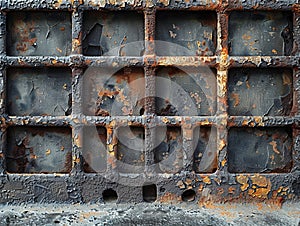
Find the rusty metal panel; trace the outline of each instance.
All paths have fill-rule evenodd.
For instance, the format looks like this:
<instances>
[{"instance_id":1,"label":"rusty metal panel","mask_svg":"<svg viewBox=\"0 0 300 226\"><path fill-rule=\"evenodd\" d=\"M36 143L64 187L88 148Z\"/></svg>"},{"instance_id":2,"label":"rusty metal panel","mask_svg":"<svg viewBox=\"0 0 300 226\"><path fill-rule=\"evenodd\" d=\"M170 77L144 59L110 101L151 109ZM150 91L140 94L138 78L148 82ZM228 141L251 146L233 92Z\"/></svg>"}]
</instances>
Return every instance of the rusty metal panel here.
<instances>
[{"instance_id":1,"label":"rusty metal panel","mask_svg":"<svg viewBox=\"0 0 300 226\"><path fill-rule=\"evenodd\" d=\"M216 48L216 16L214 12L200 12L202 13L193 12L167 11L157 12L156 33L156 37L157 43L156 54L160 56L187 56L191 55L204 56L210 56L214 55Z\"/></svg>"},{"instance_id":2,"label":"rusty metal panel","mask_svg":"<svg viewBox=\"0 0 300 226\"><path fill-rule=\"evenodd\" d=\"M216 98L217 88L215 75L213 70L206 69L197 69L183 68L168 67L164 68L160 68L157 72L158 77L156 87L156 113L160 116L173 116L178 115L182 116L186 115L195 116L207 116L215 114L217 105Z\"/></svg>"},{"instance_id":3,"label":"rusty metal panel","mask_svg":"<svg viewBox=\"0 0 300 226\"><path fill-rule=\"evenodd\" d=\"M8 173L66 173L70 172L72 163L71 160L71 133L69 129L65 128L50 128L18 127L11 127L8 129L6 158L6 165Z\"/></svg>"},{"instance_id":4,"label":"rusty metal panel","mask_svg":"<svg viewBox=\"0 0 300 226\"><path fill-rule=\"evenodd\" d=\"M7 54L13 56L66 56L70 54L71 50L71 20L70 13L66 12L51 12L46 14L42 12L21 12L9 12L7 19Z\"/></svg>"},{"instance_id":5,"label":"rusty metal panel","mask_svg":"<svg viewBox=\"0 0 300 226\"><path fill-rule=\"evenodd\" d=\"M144 47L143 49L144 33L144 27L143 16L141 13L133 12L117 12L113 13L101 12L89 12L84 15L83 30L83 54L89 56L99 56L103 55L120 56L139 56L143 55Z\"/></svg>"},{"instance_id":6,"label":"rusty metal panel","mask_svg":"<svg viewBox=\"0 0 300 226\"><path fill-rule=\"evenodd\" d=\"M117 131L118 135L118 143L116 153L115 153L117 161L117 165L119 172L124 173L139 173L143 172L144 168L145 155L144 154L144 145L145 133L144 128L140 127L126 126L122 127L119 127Z\"/></svg>"},{"instance_id":7,"label":"rusty metal panel","mask_svg":"<svg viewBox=\"0 0 300 226\"><path fill-rule=\"evenodd\" d=\"M293 38L292 13L279 11L275 12L256 11L254 12L231 12L229 20L229 54L239 56L253 56L257 55L261 56L282 55L291 55L293 48Z\"/></svg>"},{"instance_id":8,"label":"rusty metal panel","mask_svg":"<svg viewBox=\"0 0 300 226\"><path fill-rule=\"evenodd\" d=\"M10 115L15 115L22 116L27 115L34 116L43 115L62 116L71 114L71 101L72 97L71 84L71 71L67 68L9 68L6 73L7 79L6 83L7 85L7 113Z\"/></svg>"},{"instance_id":9,"label":"rusty metal panel","mask_svg":"<svg viewBox=\"0 0 300 226\"><path fill-rule=\"evenodd\" d=\"M87 126L83 128L83 136L82 140L83 146L82 154L83 160L83 168L84 172L89 173L95 173L104 172L106 169L107 153L106 146L107 136L107 132L105 127L103 127Z\"/></svg>"},{"instance_id":10,"label":"rusty metal panel","mask_svg":"<svg viewBox=\"0 0 300 226\"><path fill-rule=\"evenodd\" d=\"M155 129L155 133L157 146L154 151L154 160L157 165L157 171L161 173L177 173L181 171L183 167L183 161L182 138L181 127L157 127Z\"/></svg>"},{"instance_id":11,"label":"rusty metal panel","mask_svg":"<svg viewBox=\"0 0 300 226\"><path fill-rule=\"evenodd\" d=\"M229 115L258 116L289 116L292 108L293 93L292 80L293 80L292 71L288 69L246 69L236 69L230 70L229 75L228 87L229 95L228 103L229 107Z\"/></svg>"},{"instance_id":12,"label":"rusty metal panel","mask_svg":"<svg viewBox=\"0 0 300 226\"><path fill-rule=\"evenodd\" d=\"M300 132L299 128L300 100L299 60L300 46L300 12L299 1L235 0L164 1L97 1L12 0L0 2L0 135L1 139L0 162L0 203L12 203L17 204L30 202L65 203L113 202L122 203L139 202L180 203L184 202L203 207L212 207L215 203L254 202L279 207L285 202L299 202L300 178Z\"/></svg>"},{"instance_id":13,"label":"rusty metal panel","mask_svg":"<svg viewBox=\"0 0 300 226\"><path fill-rule=\"evenodd\" d=\"M143 68L125 68L118 71L114 69L102 68L103 69L95 68L86 70L83 82L84 87L83 92L84 105L83 108L85 115L108 116L143 115L145 90L144 85L145 82Z\"/></svg>"},{"instance_id":14,"label":"rusty metal panel","mask_svg":"<svg viewBox=\"0 0 300 226\"><path fill-rule=\"evenodd\" d=\"M292 166L292 136L290 128L270 128L266 129L258 128L233 128L229 130L228 145L228 149L229 171L235 173L243 173L247 172L252 173L266 173L270 172L283 173L288 173Z\"/></svg>"}]
</instances>

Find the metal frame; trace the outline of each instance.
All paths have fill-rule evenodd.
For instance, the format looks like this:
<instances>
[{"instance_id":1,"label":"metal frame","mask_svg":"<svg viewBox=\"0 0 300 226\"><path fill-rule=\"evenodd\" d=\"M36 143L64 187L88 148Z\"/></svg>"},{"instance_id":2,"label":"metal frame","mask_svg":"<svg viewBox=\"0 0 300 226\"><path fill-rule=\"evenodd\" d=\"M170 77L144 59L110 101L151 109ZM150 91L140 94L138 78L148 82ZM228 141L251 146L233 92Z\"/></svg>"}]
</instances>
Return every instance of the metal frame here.
<instances>
[{"instance_id":1,"label":"metal frame","mask_svg":"<svg viewBox=\"0 0 300 226\"><path fill-rule=\"evenodd\" d=\"M8 127L13 125L48 126L66 126L72 128L73 147L72 154L72 170L70 174L7 174L4 167L3 154L1 154L0 175L0 203L42 202L65 202L69 203L86 202L103 202L102 193L105 189L112 188L118 192L118 202L143 201L142 186L127 186L113 182L116 178L121 182L130 179L138 183L142 182L156 184L157 188L157 200L161 202L174 202L181 201L181 194L188 189L193 189L196 193L195 201L202 205L215 202L264 200L279 205L286 200L299 200L300 194L300 130L299 126L300 100L299 60L300 52L300 5L298 0L281 1L253 0L249 1L235 0L214 0L184 1L179 0L171 1L166 0L150 1L117 1L93 0L89 1L77 0L64 1L54 0L39 1L33 0L2 0L0 7L0 50L1 72L0 77L1 107L1 138L5 144L5 132ZM204 64L217 70L217 112L215 116L206 117L168 116L155 116L154 99L149 97L146 101L145 116L113 117L84 116L81 111L81 95L82 78L85 68L89 66L118 67L139 66L144 68L146 82L145 86L146 94L152 94L155 86L154 79L157 68L161 66L181 66L200 67ZM12 66L17 67L47 67L52 66L57 67L64 66L72 69L72 115L64 117L37 116L12 117L5 114L5 69ZM294 100L293 107L294 116L288 117L269 117L229 116L227 112L227 88L228 70L234 67L287 67L293 69ZM232 174L228 172L227 157L227 135L229 127L279 127L288 126L293 127L293 139L294 145L293 160L294 164L291 173L285 174ZM294 16L294 41L297 48L295 54L291 56L259 56L237 57L228 55L228 20L230 12L237 10L285 10L292 11ZM66 57L36 56L16 57L6 56L6 13L18 10L65 10L72 13L72 54ZM144 12L144 19L146 48L145 55L141 57L91 57L83 56L81 45L82 16L84 10L111 10L111 14L116 10L138 10ZM154 51L155 29L155 15L158 10L209 10L217 12L217 49L215 55L210 57L162 57L156 56ZM165 125L172 126L180 126L184 137L183 148L185 153L191 148L192 130L195 126L216 126L218 133L218 170L212 174L195 174L191 169L191 159L186 159L184 163L184 170L177 174L157 174L153 169L153 153L151 146L153 135L146 127ZM114 130L120 125L133 125L145 127L145 173L134 176L129 174L119 174L114 166L115 162L114 152L115 138ZM82 167L82 129L84 125L106 126L109 143L107 153L107 173L84 173ZM259 186L269 190L259 193L250 194L251 186ZM266 180L268 185L264 184Z\"/></svg>"}]
</instances>

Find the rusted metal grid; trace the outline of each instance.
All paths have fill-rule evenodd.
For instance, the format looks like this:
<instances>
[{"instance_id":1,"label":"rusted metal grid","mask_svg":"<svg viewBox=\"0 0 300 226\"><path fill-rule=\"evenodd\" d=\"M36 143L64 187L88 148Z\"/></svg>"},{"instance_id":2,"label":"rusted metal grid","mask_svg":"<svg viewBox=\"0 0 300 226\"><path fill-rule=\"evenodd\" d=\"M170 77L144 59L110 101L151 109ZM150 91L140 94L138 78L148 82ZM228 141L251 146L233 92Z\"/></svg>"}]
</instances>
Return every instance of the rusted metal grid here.
<instances>
[{"instance_id":1,"label":"rusted metal grid","mask_svg":"<svg viewBox=\"0 0 300 226\"><path fill-rule=\"evenodd\" d=\"M41 202L105 202L117 196L118 202L145 201L173 202L190 201L201 206L230 201L260 201L280 205L286 200L299 200L300 192L299 155L299 57L300 33L299 4L297 0L281 1L219 1L215 0L199 1L86 1L25 1L1 1L0 27L1 77L1 135L2 139L0 199L2 203ZM200 110L197 115L176 115L171 107L157 104L160 100L155 98L155 76L162 70L176 70L174 67L202 70L203 66L210 67L216 74L216 107L205 113ZM133 111L118 111L112 116L104 109L90 112L84 100L84 73L91 65L105 71L124 68L123 72L112 77L112 83L126 74L126 69L135 78L144 78L145 97ZM212 47L202 42L203 48L196 45L197 53L183 56L178 52L159 53L154 42L158 36L164 40L163 30L168 22L163 18L170 17L180 24L180 19L192 20L199 15L205 15L216 22L211 24L215 31L215 43L211 37ZM102 14L108 17L119 15L121 10L127 14L115 21L120 22L133 14L139 16L131 18L133 33L144 23L144 37L132 41L142 41L141 51L126 54L130 49L123 49L110 55L102 55L107 49L97 45L101 24L86 30L89 22ZM165 164L160 164L165 153L152 147L160 128L167 126L165 145L170 145L170 140L179 138L182 151ZM120 130L126 141L126 132L122 133L129 125L133 134L144 140L143 155L133 156L123 148L116 135ZM215 157L204 167L200 166L206 153L189 156L194 150L193 141L199 136L199 149L207 145L207 135L215 132L215 144L209 148ZM27 99L23 109L15 90L23 90L38 99ZM268 28L263 22L266 17L272 22L269 26L276 28L263 36L263 40L256 29ZM40 20L49 27L34 35L36 27L32 23ZM45 98L40 92L49 87L63 87ZM101 144L107 148L100 153L85 153L84 148L91 150ZM168 41L176 40L176 23L167 33L170 37ZM127 161L139 171L133 171L119 164ZM58 36L63 39L51 40L50 35L69 32ZM251 147L260 144L261 149L251 154ZM37 78L39 89L33 85L34 76L48 76ZM119 43L107 43L108 48L123 44L124 39ZM252 87L254 97L252 101L246 98ZM272 48L279 44L285 46L280 49ZM95 32L89 40L86 34ZM266 162L261 159L271 153ZM53 13L50 19L46 16L49 12ZM257 106L254 101L262 97ZM284 24L283 31L276 29ZM199 134L193 131L200 126ZM56 95L61 95L55 105ZM264 78L267 85L261 86ZM61 74L62 79L57 78L56 74ZM249 22L249 27L245 29L244 25ZM118 94L101 93L109 96ZM98 143L91 143L99 137ZM70 80L68 69L72 72ZM52 21L61 20L58 24ZM178 19L177 13L182 13ZM53 42L47 43L47 38Z\"/></svg>"}]
</instances>

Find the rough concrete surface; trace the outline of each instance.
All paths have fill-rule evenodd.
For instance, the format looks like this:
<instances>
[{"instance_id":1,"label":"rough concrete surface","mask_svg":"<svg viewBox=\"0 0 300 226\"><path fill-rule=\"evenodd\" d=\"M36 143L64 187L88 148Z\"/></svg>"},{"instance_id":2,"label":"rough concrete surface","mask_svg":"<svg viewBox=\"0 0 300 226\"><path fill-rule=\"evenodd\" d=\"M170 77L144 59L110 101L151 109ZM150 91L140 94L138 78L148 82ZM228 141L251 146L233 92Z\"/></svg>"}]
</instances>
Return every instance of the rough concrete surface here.
<instances>
[{"instance_id":1,"label":"rough concrete surface","mask_svg":"<svg viewBox=\"0 0 300 226\"><path fill-rule=\"evenodd\" d=\"M273 226L293 225L300 226L300 207L299 203L284 204L281 208L276 208L262 204L245 204L217 205L202 207L187 205L174 205L141 203L139 204L109 204L69 205L45 204L41 205L35 204L22 205L18 206L2 205L0 212L0 225L221 225L259 225L264 226L268 225Z\"/></svg>"}]
</instances>

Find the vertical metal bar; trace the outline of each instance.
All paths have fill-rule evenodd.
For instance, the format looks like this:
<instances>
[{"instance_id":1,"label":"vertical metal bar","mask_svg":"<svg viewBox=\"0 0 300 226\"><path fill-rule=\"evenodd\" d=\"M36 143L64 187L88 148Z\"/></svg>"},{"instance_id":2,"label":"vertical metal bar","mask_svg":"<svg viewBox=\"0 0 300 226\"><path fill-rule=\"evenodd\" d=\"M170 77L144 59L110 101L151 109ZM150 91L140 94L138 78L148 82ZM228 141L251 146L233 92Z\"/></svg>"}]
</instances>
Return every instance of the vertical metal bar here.
<instances>
[{"instance_id":1,"label":"vertical metal bar","mask_svg":"<svg viewBox=\"0 0 300 226\"><path fill-rule=\"evenodd\" d=\"M218 13L218 22L217 26L218 32L217 41L218 45L218 49L217 53L219 56L218 60L219 66L217 73L217 118L218 116L217 125L217 142L218 170L226 172L227 170L227 124L228 114L227 110L228 110L227 98L228 92L227 94L228 71L228 58L229 60L228 51L228 15L223 13Z\"/></svg>"},{"instance_id":2,"label":"vertical metal bar","mask_svg":"<svg viewBox=\"0 0 300 226\"><path fill-rule=\"evenodd\" d=\"M75 55L82 54L82 29L83 11L79 10L75 11L73 11L72 16L72 55Z\"/></svg>"},{"instance_id":3,"label":"vertical metal bar","mask_svg":"<svg viewBox=\"0 0 300 226\"><path fill-rule=\"evenodd\" d=\"M5 55L6 53L6 14L4 12L0 12L0 55Z\"/></svg>"},{"instance_id":4,"label":"vertical metal bar","mask_svg":"<svg viewBox=\"0 0 300 226\"><path fill-rule=\"evenodd\" d=\"M145 10L144 12L145 20L144 18L145 28L145 54L143 55L155 55L155 9L148 9L150 10Z\"/></svg>"},{"instance_id":5,"label":"vertical metal bar","mask_svg":"<svg viewBox=\"0 0 300 226\"><path fill-rule=\"evenodd\" d=\"M72 169L71 174L73 175L83 171L82 168L83 161L82 157L83 139L83 130L82 125L78 124L73 124L72 129L72 138L73 142L72 143Z\"/></svg>"}]
</instances>

